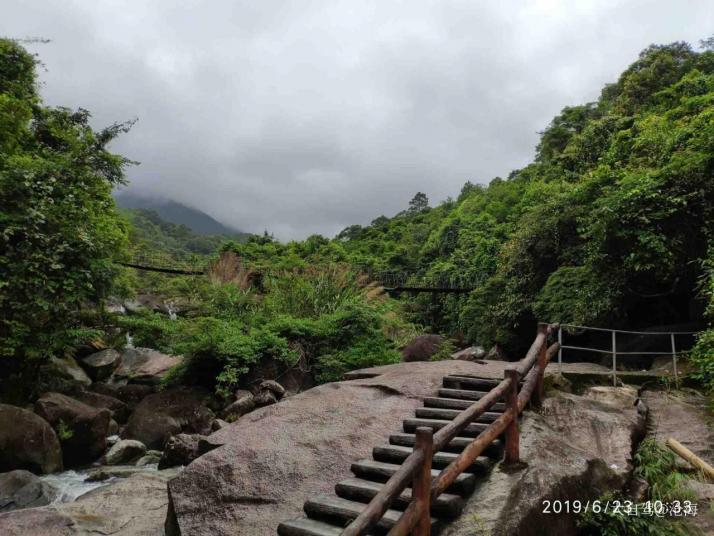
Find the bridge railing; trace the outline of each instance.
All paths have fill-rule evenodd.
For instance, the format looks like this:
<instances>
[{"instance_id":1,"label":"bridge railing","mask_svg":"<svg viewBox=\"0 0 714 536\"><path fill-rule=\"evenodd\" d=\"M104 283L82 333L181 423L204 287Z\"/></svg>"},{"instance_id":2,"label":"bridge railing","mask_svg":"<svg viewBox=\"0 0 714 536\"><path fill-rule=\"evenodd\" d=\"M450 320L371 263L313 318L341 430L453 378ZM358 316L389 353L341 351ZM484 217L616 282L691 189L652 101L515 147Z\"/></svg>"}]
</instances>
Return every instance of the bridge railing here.
<instances>
[{"instance_id":1,"label":"bridge railing","mask_svg":"<svg viewBox=\"0 0 714 536\"><path fill-rule=\"evenodd\" d=\"M359 536L368 533L379 521L397 497L411 484L412 488L412 498L404 512L389 532L389 536L404 536L411 533L416 536L429 536L431 524L430 506L483 452L496 438L505 432L506 438L504 463L514 464L519 462L519 443L518 416L528 402L540 405L543 397L543 376L549 360L557 353L559 346L557 342L548 347L548 337L559 330L557 325L539 324L537 335L524 359L505 371L503 380L479 400L461 412L447 425L434 434L431 428L421 427L416 429L416 441L414 450L360 514L342 531L342 536ZM505 411L473 440L450 465L443 469L434 480L431 476L431 465L433 454L441 450L469 425L501 399L505 399ZM519 382L522 378L524 381L519 393Z\"/></svg>"},{"instance_id":2,"label":"bridge railing","mask_svg":"<svg viewBox=\"0 0 714 536\"><path fill-rule=\"evenodd\" d=\"M558 328L558 341L560 345L558 353L558 367L562 370L562 362L563 350L572 350L598 353L611 355L611 372L613 385L617 386L617 362L618 356L661 356L670 355L672 359L673 373L675 384L679 383L677 364L678 354L676 340L676 336L692 336L697 332L679 331L655 332L631 331L566 324L560 324ZM617 334L624 334L648 337L662 337L669 348L663 351L623 351L617 349ZM588 331L610 333L610 348L596 348L563 344L564 335L573 330L584 332Z\"/></svg>"}]
</instances>

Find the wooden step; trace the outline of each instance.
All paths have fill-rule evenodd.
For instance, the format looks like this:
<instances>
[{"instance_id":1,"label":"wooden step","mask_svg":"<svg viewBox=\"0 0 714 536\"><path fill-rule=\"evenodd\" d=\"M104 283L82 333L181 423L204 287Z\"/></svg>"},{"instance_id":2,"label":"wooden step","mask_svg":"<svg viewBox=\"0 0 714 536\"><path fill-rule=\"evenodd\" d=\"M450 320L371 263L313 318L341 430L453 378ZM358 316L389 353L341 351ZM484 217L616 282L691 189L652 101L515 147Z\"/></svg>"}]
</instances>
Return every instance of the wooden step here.
<instances>
[{"instance_id":1,"label":"wooden step","mask_svg":"<svg viewBox=\"0 0 714 536\"><path fill-rule=\"evenodd\" d=\"M343 526L337 526L313 519L305 518L297 518L297 519L286 521L279 524L277 532L279 536L340 536L343 530Z\"/></svg>"},{"instance_id":2,"label":"wooden step","mask_svg":"<svg viewBox=\"0 0 714 536\"><path fill-rule=\"evenodd\" d=\"M421 418L447 420L452 420L458 416L461 412L460 410L437 408L428 408L417 408L415 414L417 418ZM499 417L501 416L502 412L497 412L487 411L477 418L475 422L486 423L491 423Z\"/></svg>"},{"instance_id":3,"label":"wooden step","mask_svg":"<svg viewBox=\"0 0 714 536\"><path fill-rule=\"evenodd\" d=\"M339 526L344 527L359 515L366 506L364 503L357 502L342 498L328 495L320 495L305 502L304 509L306 514L312 519L331 522ZM375 527L374 533L386 533L395 525L402 513L398 510L388 509ZM436 519L431 519L432 526L438 523Z\"/></svg>"},{"instance_id":4,"label":"wooden step","mask_svg":"<svg viewBox=\"0 0 714 536\"><path fill-rule=\"evenodd\" d=\"M399 433L390 435L389 440L392 445L412 447L415 445L415 434ZM446 451L459 453L474 440L474 438L460 437L456 437L447 444L442 451ZM503 444L500 440L496 439L484 450L483 454L493 458L500 458L503 454Z\"/></svg>"},{"instance_id":5,"label":"wooden step","mask_svg":"<svg viewBox=\"0 0 714 536\"><path fill-rule=\"evenodd\" d=\"M450 420L430 419L411 418L403 420L403 431L409 433L414 433L418 427L430 427L435 431L440 429L449 424ZM471 423L460 432L460 435L467 437L475 437L488 427L488 424L484 423Z\"/></svg>"},{"instance_id":6,"label":"wooden step","mask_svg":"<svg viewBox=\"0 0 714 536\"><path fill-rule=\"evenodd\" d=\"M444 388L440 388L438 392L439 397L464 400L475 401L479 400L489 392L487 391L476 391L460 389Z\"/></svg>"},{"instance_id":7,"label":"wooden step","mask_svg":"<svg viewBox=\"0 0 714 536\"><path fill-rule=\"evenodd\" d=\"M368 459L364 459L353 463L350 468L355 476L365 479L383 483L387 481L400 467L398 464L393 464L375 461ZM476 476L471 473L462 473L456 479L452 485L445 491L463 496L470 494L474 490L476 482ZM432 478L436 478L440 471L432 468Z\"/></svg>"},{"instance_id":8,"label":"wooden step","mask_svg":"<svg viewBox=\"0 0 714 536\"><path fill-rule=\"evenodd\" d=\"M444 376L442 383L443 387L446 388L483 391L487 392L497 386L502 380L475 378L451 375L453 376Z\"/></svg>"},{"instance_id":9,"label":"wooden step","mask_svg":"<svg viewBox=\"0 0 714 536\"><path fill-rule=\"evenodd\" d=\"M401 464L413 451L412 447L392 445L386 445L373 448L373 457L376 461ZM458 456L458 454L447 452L438 452L434 454L432 461L432 466L437 469L443 469L453 462ZM479 475L485 474L490 470L493 463L491 459L485 456L481 456L465 471Z\"/></svg>"},{"instance_id":10,"label":"wooden step","mask_svg":"<svg viewBox=\"0 0 714 536\"><path fill-rule=\"evenodd\" d=\"M349 478L342 481L335 486L336 494L340 497L364 503L368 503L384 486L384 484L358 478ZM464 500L457 495L453 494L443 493L431 504L431 512L435 517L449 519L453 519L459 516L464 506ZM392 509L403 511L408 505L411 500L412 492L411 488L406 488L391 506Z\"/></svg>"},{"instance_id":11,"label":"wooden step","mask_svg":"<svg viewBox=\"0 0 714 536\"><path fill-rule=\"evenodd\" d=\"M424 406L426 407L450 409L454 409L461 410L466 409L472 405L475 401L469 400L464 400L448 398L432 397L428 397L424 399ZM505 411L505 404L498 402L491 407L491 411Z\"/></svg>"}]
</instances>

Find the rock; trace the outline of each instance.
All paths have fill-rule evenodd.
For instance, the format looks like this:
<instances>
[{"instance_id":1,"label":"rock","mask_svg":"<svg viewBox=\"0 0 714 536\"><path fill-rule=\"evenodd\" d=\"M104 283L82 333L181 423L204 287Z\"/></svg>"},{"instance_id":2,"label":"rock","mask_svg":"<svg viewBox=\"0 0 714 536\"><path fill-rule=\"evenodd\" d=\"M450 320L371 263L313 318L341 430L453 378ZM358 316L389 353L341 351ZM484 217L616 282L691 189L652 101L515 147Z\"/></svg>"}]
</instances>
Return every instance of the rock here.
<instances>
[{"instance_id":1,"label":"rock","mask_svg":"<svg viewBox=\"0 0 714 536\"><path fill-rule=\"evenodd\" d=\"M107 431L108 437L114 437L119 435L120 429L119 425L114 419L110 419L109 424Z\"/></svg>"},{"instance_id":2,"label":"rock","mask_svg":"<svg viewBox=\"0 0 714 536\"><path fill-rule=\"evenodd\" d=\"M263 390L258 393L254 398L256 406L260 407L276 403L278 401L275 393L269 390Z\"/></svg>"},{"instance_id":3,"label":"rock","mask_svg":"<svg viewBox=\"0 0 714 536\"><path fill-rule=\"evenodd\" d=\"M10 405L0 404L0 471L11 471L17 469L26 469L36 473L51 473L57 471L61 471L63 467L60 443L50 424L39 416L30 411Z\"/></svg>"},{"instance_id":4,"label":"rock","mask_svg":"<svg viewBox=\"0 0 714 536\"><path fill-rule=\"evenodd\" d=\"M165 448L158 467L160 469L177 466L187 465L195 459L199 457L199 440L204 437L198 434L179 434L170 438L166 443Z\"/></svg>"},{"instance_id":5,"label":"rock","mask_svg":"<svg viewBox=\"0 0 714 536\"><path fill-rule=\"evenodd\" d=\"M182 359L179 357L167 355L152 349L146 348L126 348L121 356L121 362L118 368L114 372L109 381L115 384L137 383L141 384L156 385L160 382L170 369L180 363Z\"/></svg>"},{"instance_id":6,"label":"rock","mask_svg":"<svg viewBox=\"0 0 714 536\"><path fill-rule=\"evenodd\" d=\"M443 536L471 536L476 533L499 535L512 535L535 536L543 534L577 535L576 515L563 513L559 515L544 512L543 500L584 501L596 499L606 492L620 490L628 480L633 465L632 454L636 445L644 435L645 419L632 404L623 408L571 394L561 393L545 400L540 413L525 411L520 426L520 454L526 468L515 470L495 469L467 501L462 515L443 532Z\"/></svg>"},{"instance_id":7,"label":"rock","mask_svg":"<svg viewBox=\"0 0 714 536\"><path fill-rule=\"evenodd\" d=\"M638 399L638 393L637 389L631 386L623 386L619 387L607 386L594 386L589 388L582 394L587 398L617 407L627 409L635 407Z\"/></svg>"},{"instance_id":8,"label":"rock","mask_svg":"<svg viewBox=\"0 0 714 536\"><path fill-rule=\"evenodd\" d=\"M500 345L496 344L486 354L484 359L488 360L503 361L508 361L508 359Z\"/></svg>"},{"instance_id":9,"label":"rock","mask_svg":"<svg viewBox=\"0 0 714 536\"><path fill-rule=\"evenodd\" d=\"M384 443L386 437L400 430L403 419L414 414L423 397L435 395L445 374L480 374L484 369L496 378L503 378L503 366L477 365L469 361L450 361L402 363L371 369L373 378L325 384L284 399L280 403L257 409L241 417L235 422L199 442L215 449L202 455L181 471L169 484L172 507L167 520L167 534L189 536L226 535L274 536L279 522L299 516L305 500L319 493L332 493L336 483L350 476L350 465L356 460L370 456L374 446Z\"/></svg>"},{"instance_id":10,"label":"rock","mask_svg":"<svg viewBox=\"0 0 714 536\"><path fill-rule=\"evenodd\" d=\"M138 459L135 463L136 466L143 466L153 464L158 464L162 456L162 452L155 450L148 450L145 455Z\"/></svg>"},{"instance_id":11,"label":"rock","mask_svg":"<svg viewBox=\"0 0 714 536\"><path fill-rule=\"evenodd\" d=\"M286 390L281 384L274 380L265 380L260 384L259 388L261 391L268 390L275 394L275 395L278 400L282 398L285 394Z\"/></svg>"},{"instance_id":12,"label":"rock","mask_svg":"<svg viewBox=\"0 0 714 536\"><path fill-rule=\"evenodd\" d=\"M105 463L109 465L116 465L130 462L139 458L145 454L147 449L145 445L139 441L133 440L120 440L112 446L105 456Z\"/></svg>"},{"instance_id":13,"label":"rock","mask_svg":"<svg viewBox=\"0 0 714 536\"><path fill-rule=\"evenodd\" d=\"M88 386L92 383L91 379L74 358L70 357L61 358L51 357L49 360L49 365L52 370L52 373L61 378L75 382L77 382L81 385Z\"/></svg>"},{"instance_id":14,"label":"rock","mask_svg":"<svg viewBox=\"0 0 714 536\"><path fill-rule=\"evenodd\" d=\"M91 378L95 381L103 381L110 377L114 371L119 365L121 357L118 351L110 348L93 353L81 359L82 366L84 367Z\"/></svg>"},{"instance_id":15,"label":"rock","mask_svg":"<svg viewBox=\"0 0 714 536\"><path fill-rule=\"evenodd\" d=\"M643 502L646 498L646 495L649 488L649 483L643 478L637 476L633 476L630 481L628 486L627 493L628 498L637 503Z\"/></svg>"},{"instance_id":16,"label":"rock","mask_svg":"<svg viewBox=\"0 0 714 536\"><path fill-rule=\"evenodd\" d=\"M544 378L544 384L546 391L552 390L564 392L568 393L572 393L572 382L560 373L555 373L553 374L547 374Z\"/></svg>"},{"instance_id":17,"label":"rock","mask_svg":"<svg viewBox=\"0 0 714 536\"><path fill-rule=\"evenodd\" d=\"M181 389L163 391L146 397L137 407L121 434L123 438L139 440L151 449L162 449L169 437L181 433L196 433L204 435L210 433L214 415L212 411L203 405L203 393L191 390Z\"/></svg>"},{"instance_id":18,"label":"rock","mask_svg":"<svg viewBox=\"0 0 714 536\"><path fill-rule=\"evenodd\" d=\"M212 422L211 426L211 430L215 432L229 425L230 424L226 421L221 419L216 419Z\"/></svg>"},{"instance_id":19,"label":"rock","mask_svg":"<svg viewBox=\"0 0 714 536\"><path fill-rule=\"evenodd\" d=\"M402 351L402 362L428 361L437 353L444 339L440 335L430 334L425 334L417 337L407 344Z\"/></svg>"},{"instance_id":20,"label":"rock","mask_svg":"<svg viewBox=\"0 0 714 536\"><path fill-rule=\"evenodd\" d=\"M236 400L227 406L223 411L223 415L227 421L233 421L245 414L253 410L256 406L255 398L250 391L241 390L236 392Z\"/></svg>"},{"instance_id":21,"label":"rock","mask_svg":"<svg viewBox=\"0 0 714 536\"><path fill-rule=\"evenodd\" d=\"M0 513L26 508L48 505L54 498L57 494L57 490L30 472L25 470L16 470L9 472L0 474Z\"/></svg>"},{"instance_id":22,"label":"rock","mask_svg":"<svg viewBox=\"0 0 714 536\"><path fill-rule=\"evenodd\" d=\"M75 393L72 397L84 403L98 409L105 408L109 410L113 419L120 423L125 423L129 414L129 410L126 404L116 397L91 391L81 391Z\"/></svg>"},{"instance_id":23,"label":"rock","mask_svg":"<svg viewBox=\"0 0 714 536\"><path fill-rule=\"evenodd\" d=\"M119 299L114 298L110 298L104 305L104 309L107 313L112 314L117 314L122 315L126 314L126 309Z\"/></svg>"},{"instance_id":24,"label":"rock","mask_svg":"<svg viewBox=\"0 0 714 536\"><path fill-rule=\"evenodd\" d=\"M109 434L108 431L111 412L105 408L97 409L72 398L58 393L45 393L35 402L35 413L46 420L57 431L67 433L67 437L62 438L62 433L60 435L64 464L68 467L91 463L101 456L106 449L106 438Z\"/></svg>"},{"instance_id":25,"label":"rock","mask_svg":"<svg viewBox=\"0 0 714 536\"><path fill-rule=\"evenodd\" d=\"M113 434L115 435L109 435L106 440L107 441L107 445L110 447L117 443L120 439L119 435L117 434Z\"/></svg>"},{"instance_id":26,"label":"rock","mask_svg":"<svg viewBox=\"0 0 714 536\"><path fill-rule=\"evenodd\" d=\"M487 355L483 347L477 346L471 346L471 347L461 350L451 355L451 359L460 360L475 361L483 359Z\"/></svg>"},{"instance_id":27,"label":"rock","mask_svg":"<svg viewBox=\"0 0 714 536\"><path fill-rule=\"evenodd\" d=\"M0 534L10 536L84 536L98 534L120 536L158 536L163 534L163 525L167 509L166 481L174 472L144 473L114 481L108 485L93 490L71 503L15 511L0 515Z\"/></svg>"}]
</instances>

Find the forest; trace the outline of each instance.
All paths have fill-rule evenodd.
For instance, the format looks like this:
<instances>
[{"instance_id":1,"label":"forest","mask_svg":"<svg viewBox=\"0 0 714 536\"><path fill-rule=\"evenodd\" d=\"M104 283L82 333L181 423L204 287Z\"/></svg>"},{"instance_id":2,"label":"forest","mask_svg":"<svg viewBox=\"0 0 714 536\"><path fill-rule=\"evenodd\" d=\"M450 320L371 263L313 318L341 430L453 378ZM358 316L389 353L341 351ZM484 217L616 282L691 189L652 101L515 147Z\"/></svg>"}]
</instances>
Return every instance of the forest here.
<instances>
[{"instance_id":1,"label":"forest","mask_svg":"<svg viewBox=\"0 0 714 536\"><path fill-rule=\"evenodd\" d=\"M714 240L714 40L703 41L698 48L683 42L646 47L616 81L604 87L597 101L564 108L542 131L532 164L484 184L467 181L457 195L434 206L419 192L401 213L376 218L368 225L351 225L332 238L314 235L300 241L280 242L266 232L238 243L221 237L199 237L146 211L118 211L111 192L126 181L126 169L134 163L109 149L116 136L131 136L131 123L117 123L99 131L91 128L89 111L46 106L38 94L38 59L13 40L3 39L0 43L0 377L3 399L15 401L31 398L53 381L46 365L51 357L72 355L81 348L121 346L129 333L136 343L187 357L165 380L167 384L199 383L227 396L256 365L267 360L312 369L318 382L337 380L347 370L399 361L399 349L418 333L440 333L453 340L488 347L498 343L514 360L528 347L538 320L617 328L692 327L701 332L689 357L696 367L692 378L712 390L714 381ZM392 270L441 278L473 288L466 294L391 296L364 275L367 270ZM183 259L200 254L211 258L207 277L172 277L137 272L120 264L142 250ZM151 309L128 315L111 314L105 305L149 292L176 303L180 312L175 320Z\"/></svg>"}]
</instances>

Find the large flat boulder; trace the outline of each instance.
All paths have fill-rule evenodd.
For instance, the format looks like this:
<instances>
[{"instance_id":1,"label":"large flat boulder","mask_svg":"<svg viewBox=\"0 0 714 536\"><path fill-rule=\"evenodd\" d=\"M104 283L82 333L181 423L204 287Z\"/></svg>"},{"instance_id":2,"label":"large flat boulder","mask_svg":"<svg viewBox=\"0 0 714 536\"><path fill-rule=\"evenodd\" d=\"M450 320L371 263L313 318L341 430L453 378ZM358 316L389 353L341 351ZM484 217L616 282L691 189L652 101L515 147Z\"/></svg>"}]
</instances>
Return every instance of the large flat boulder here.
<instances>
[{"instance_id":1,"label":"large flat boulder","mask_svg":"<svg viewBox=\"0 0 714 536\"><path fill-rule=\"evenodd\" d=\"M335 483L349 476L352 461L369 456L373 447L386 442L389 435L400 430L402 420L413 414L415 408L421 405L421 397L435 395L445 374L479 374L485 366L465 361L403 363L369 369L370 378L326 384L287 398L276 404L255 410L209 436L208 441L221 446L199 457L168 484L171 503L167 524L167 535L214 536L244 534L254 536L274 536L280 522L300 515L305 500L320 493L332 493ZM490 369L493 376L504 375L494 367Z\"/></svg>"},{"instance_id":2,"label":"large flat boulder","mask_svg":"<svg viewBox=\"0 0 714 536\"><path fill-rule=\"evenodd\" d=\"M177 365L181 362L181 357L168 355L149 348L127 348L121 355L120 363L109 379L110 383L120 384L133 383L156 385L162 380L171 368Z\"/></svg>"},{"instance_id":3,"label":"large flat boulder","mask_svg":"<svg viewBox=\"0 0 714 536\"><path fill-rule=\"evenodd\" d=\"M109 348L91 354L80 359L81 363L91 378L95 381L102 381L110 377L119 364L121 359L120 353L116 349Z\"/></svg>"},{"instance_id":4,"label":"large flat boulder","mask_svg":"<svg viewBox=\"0 0 714 536\"><path fill-rule=\"evenodd\" d=\"M172 436L180 433L199 434L206 435L211 433L211 426L215 417L212 411L203 404L206 394L199 391L184 389L174 389L152 394L143 399L132 414L121 434L123 439L135 439L142 442L150 449L162 450L167 440Z\"/></svg>"},{"instance_id":5,"label":"large flat boulder","mask_svg":"<svg viewBox=\"0 0 714 536\"><path fill-rule=\"evenodd\" d=\"M48 422L36 414L21 408L0 403L0 471L11 471L17 469L26 469L38 473L49 473L62 470L62 453L59 441L56 434Z\"/></svg>"},{"instance_id":6,"label":"large flat boulder","mask_svg":"<svg viewBox=\"0 0 714 536\"><path fill-rule=\"evenodd\" d=\"M95 489L82 496L75 502L52 506L40 507L0 514L0 533L4 536L84 536L98 534L114 536L162 536L167 503L166 482L167 477L175 473L136 474L116 481L107 486Z\"/></svg>"},{"instance_id":7,"label":"large flat boulder","mask_svg":"<svg viewBox=\"0 0 714 536\"><path fill-rule=\"evenodd\" d=\"M55 430L60 432L64 464L69 467L91 463L98 459L105 451L111 416L111 412L105 408L96 408L65 395L58 393L45 393L35 402L35 412L49 423Z\"/></svg>"},{"instance_id":8,"label":"large flat boulder","mask_svg":"<svg viewBox=\"0 0 714 536\"><path fill-rule=\"evenodd\" d=\"M642 406L638 409L628 397L629 389L620 393L610 392L607 403L589 398L563 393L546 399L540 413L526 411L521 422L520 437L520 459L527 464L523 469L508 471L499 465L469 499L461 516L444 530L444 536L471 536L475 534L490 534L494 536L539 536L544 534L577 535L575 514L545 512L543 500L582 501L597 499L606 491L619 490L625 485L633 465L632 454L645 429L645 416Z\"/></svg>"}]
</instances>

